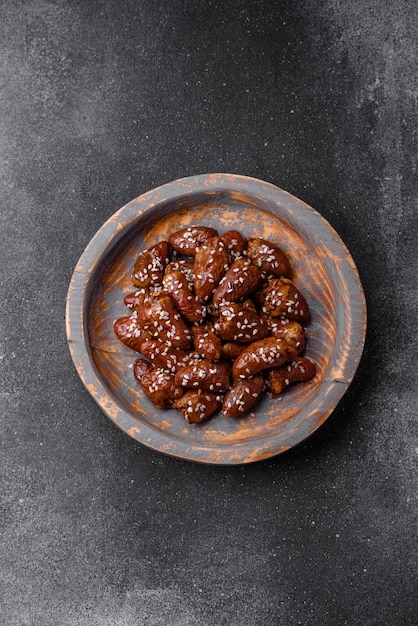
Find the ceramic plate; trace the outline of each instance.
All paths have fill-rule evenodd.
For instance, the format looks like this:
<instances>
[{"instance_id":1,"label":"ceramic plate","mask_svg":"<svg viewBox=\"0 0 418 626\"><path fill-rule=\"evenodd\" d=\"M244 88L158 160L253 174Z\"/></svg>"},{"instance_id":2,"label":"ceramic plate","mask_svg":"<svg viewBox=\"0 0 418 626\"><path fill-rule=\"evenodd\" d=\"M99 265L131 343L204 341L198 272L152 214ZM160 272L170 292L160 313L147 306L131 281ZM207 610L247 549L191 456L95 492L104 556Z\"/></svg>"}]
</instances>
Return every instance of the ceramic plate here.
<instances>
[{"instance_id":1,"label":"ceramic plate","mask_svg":"<svg viewBox=\"0 0 418 626\"><path fill-rule=\"evenodd\" d=\"M68 345L76 368L86 388L109 418L132 438L156 450L193 461L217 464L238 464L256 461L282 453L308 437L326 420L350 385L362 354L366 327L366 311L364 295L355 265L345 245L331 226L319 213L288 193L269 183L247 177L225 174L209 174L179 180L150 191L130 202L111 217L96 234L82 255L74 271L68 293L66 318ZM232 228L240 230L245 236L266 238L278 243L289 257L293 270L292 279L308 300L312 318L307 328L308 342L305 356L315 362L318 372L312 381L295 385L275 400L266 395L253 409L254 416L246 415L238 419L227 419L221 413L198 425L187 425L176 410L158 411L146 397L133 377L131 366L138 354L123 345L113 333L113 320L127 314L122 298L133 289L129 278L138 253L177 230L191 224L211 226L221 233Z\"/></svg>"}]
</instances>

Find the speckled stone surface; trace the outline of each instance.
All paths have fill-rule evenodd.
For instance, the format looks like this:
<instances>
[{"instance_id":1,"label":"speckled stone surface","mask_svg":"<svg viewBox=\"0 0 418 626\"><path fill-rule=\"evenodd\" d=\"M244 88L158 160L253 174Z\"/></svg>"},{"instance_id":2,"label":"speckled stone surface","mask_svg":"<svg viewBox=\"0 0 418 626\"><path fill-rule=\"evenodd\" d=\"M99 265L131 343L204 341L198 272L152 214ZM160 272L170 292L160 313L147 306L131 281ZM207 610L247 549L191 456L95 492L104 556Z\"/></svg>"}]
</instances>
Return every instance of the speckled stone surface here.
<instances>
[{"instance_id":1,"label":"speckled stone surface","mask_svg":"<svg viewBox=\"0 0 418 626\"><path fill-rule=\"evenodd\" d=\"M418 37L416 3L412 0L384 0L266 2L32 1L3 2L0 9L1 93L0 101L1 249L1 452L0 621L8 626L143 626L414 625L417 613L417 378L415 368L417 199ZM272 182L306 201L330 221L348 246L358 266L368 302L369 328L366 349L357 377L333 416L310 440L279 458L244 467L201 466L164 456L143 447L114 427L85 391L72 364L65 341L64 310L69 279L80 254L98 228L122 205L149 189L179 177L217 171L245 174Z\"/></svg>"}]
</instances>

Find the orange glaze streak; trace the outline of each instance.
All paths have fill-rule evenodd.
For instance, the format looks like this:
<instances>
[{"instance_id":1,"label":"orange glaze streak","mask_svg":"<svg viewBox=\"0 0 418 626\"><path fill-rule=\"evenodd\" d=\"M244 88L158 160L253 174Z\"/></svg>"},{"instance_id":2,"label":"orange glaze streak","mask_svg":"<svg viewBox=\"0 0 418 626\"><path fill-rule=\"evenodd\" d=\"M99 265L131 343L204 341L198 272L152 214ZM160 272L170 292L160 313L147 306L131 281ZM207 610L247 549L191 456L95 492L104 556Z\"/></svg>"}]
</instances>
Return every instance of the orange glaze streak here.
<instances>
[{"instance_id":1,"label":"orange glaze streak","mask_svg":"<svg viewBox=\"0 0 418 626\"><path fill-rule=\"evenodd\" d=\"M126 431L129 436L135 439L137 434L139 435L141 431L140 430L138 427L132 427L128 429Z\"/></svg>"},{"instance_id":2,"label":"orange glaze streak","mask_svg":"<svg viewBox=\"0 0 418 626\"><path fill-rule=\"evenodd\" d=\"M235 420L236 431L232 433L228 433L218 429L207 430L202 437L204 441L214 443L230 444L239 443L249 439L255 439L262 438L280 429L280 425L300 412L298 408L293 406L281 412L277 407L281 405L274 403L270 410L271 417L267 421L257 422L257 412L254 408L255 418L248 415L241 418L229 418Z\"/></svg>"}]
</instances>

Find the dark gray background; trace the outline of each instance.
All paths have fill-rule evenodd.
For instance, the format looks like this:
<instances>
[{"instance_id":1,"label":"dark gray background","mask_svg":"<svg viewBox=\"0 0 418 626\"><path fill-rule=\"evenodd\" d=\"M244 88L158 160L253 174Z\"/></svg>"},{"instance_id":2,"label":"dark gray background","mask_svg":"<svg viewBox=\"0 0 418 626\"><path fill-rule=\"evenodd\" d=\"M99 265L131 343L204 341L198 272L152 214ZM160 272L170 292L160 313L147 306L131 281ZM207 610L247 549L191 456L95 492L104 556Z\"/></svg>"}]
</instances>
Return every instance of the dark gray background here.
<instances>
[{"instance_id":1,"label":"dark gray background","mask_svg":"<svg viewBox=\"0 0 418 626\"><path fill-rule=\"evenodd\" d=\"M1 161L1 390L2 410L1 465L1 623L8 625L188 626L413 625L417 615L416 396L416 265L418 44L416 0L197 2L32 0L1 3L0 35L1 57L0 147ZM369 305L369 333L364 357L354 384L324 427L307 442L284 456L251 466L229 468L201 466L166 457L140 446L114 427L84 390L67 352L64 328L65 296L74 265L93 234L112 213L137 195L178 177L216 171L246 174L275 183L315 207L338 231L357 262Z\"/></svg>"}]
</instances>

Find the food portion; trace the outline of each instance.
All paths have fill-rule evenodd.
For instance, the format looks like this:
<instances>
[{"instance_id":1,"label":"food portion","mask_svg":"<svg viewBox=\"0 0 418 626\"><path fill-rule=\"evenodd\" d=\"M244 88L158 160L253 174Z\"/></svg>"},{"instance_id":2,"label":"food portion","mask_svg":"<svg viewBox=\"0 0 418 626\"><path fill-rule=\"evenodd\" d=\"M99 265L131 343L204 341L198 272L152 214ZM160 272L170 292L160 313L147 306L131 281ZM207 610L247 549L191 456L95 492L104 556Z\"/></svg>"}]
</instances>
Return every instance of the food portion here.
<instances>
[{"instance_id":1,"label":"food portion","mask_svg":"<svg viewBox=\"0 0 418 626\"><path fill-rule=\"evenodd\" d=\"M191 226L178 231L139 254L132 273L132 283L137 290L125 295L124 302L130 313L114 321L114 331L121 342L141 355L133 364L133 374L142 390L158 409L176 408L188 424L197 424L216 414L220 408L226 418L239 418L253 408L266 391L276 398L293 384L312 379L316 372L314 363L302 355L306 345L305 323L310 321L309 306L302 293L291 280L292 269L286 254L277 243L258 238L246 238L236 229L221 234L208 226Z\"/></svg>"}]
</instances>

